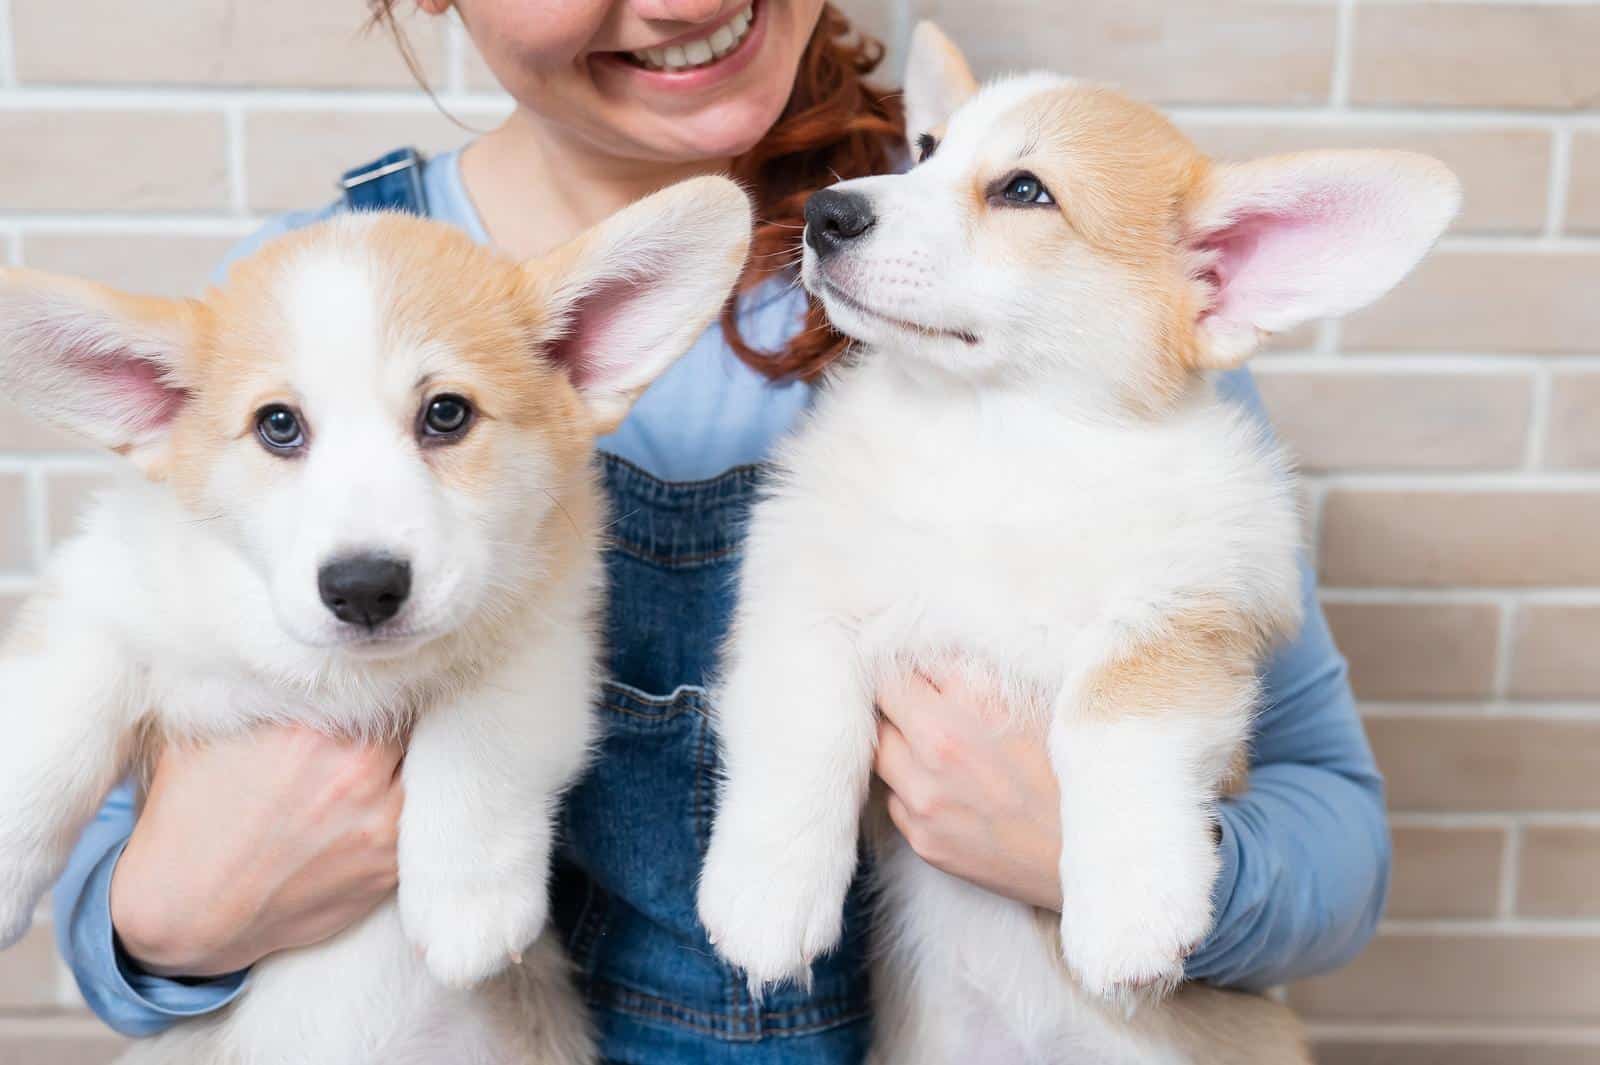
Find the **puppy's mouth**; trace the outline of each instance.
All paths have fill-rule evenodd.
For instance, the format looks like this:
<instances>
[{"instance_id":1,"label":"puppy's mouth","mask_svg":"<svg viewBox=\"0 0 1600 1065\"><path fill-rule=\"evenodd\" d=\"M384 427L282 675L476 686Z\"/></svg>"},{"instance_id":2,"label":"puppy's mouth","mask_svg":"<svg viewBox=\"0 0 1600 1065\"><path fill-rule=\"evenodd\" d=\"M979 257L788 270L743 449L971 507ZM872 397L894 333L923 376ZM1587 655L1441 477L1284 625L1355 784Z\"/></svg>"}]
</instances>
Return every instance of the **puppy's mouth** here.
<instances>
[{"instance_id":1,"label":"puppy's mouth","mask_svg":"<svg viewBox=\"0 0 1600 1065\"><path fill-rule=\"evenodd\" d=\"M838 285L825 277L820 277L824 298L837 301L863 317L924 338L938 338L954 340L975 347L980 339L971 332L934 326L887 314L874 309L843 291Z\"/></svg>"}]
</instances>

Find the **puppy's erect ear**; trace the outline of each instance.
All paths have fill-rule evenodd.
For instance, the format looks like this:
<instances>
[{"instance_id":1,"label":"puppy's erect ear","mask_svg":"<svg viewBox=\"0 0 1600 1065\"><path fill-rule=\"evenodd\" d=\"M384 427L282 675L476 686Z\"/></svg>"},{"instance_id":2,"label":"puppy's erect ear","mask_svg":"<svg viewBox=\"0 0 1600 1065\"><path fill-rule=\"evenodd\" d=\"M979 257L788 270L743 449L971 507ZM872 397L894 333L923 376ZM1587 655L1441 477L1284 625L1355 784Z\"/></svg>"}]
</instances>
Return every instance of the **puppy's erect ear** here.
<instances>
[{"instance_id":1,"label":"puppy's erect ear","mask_svg":"<svg viewBox=\"0 0 1600 1065\"><path fill-rule=\"evenodd\" d=\"M944 126L949 119L978 89L978 84L964 55L943 31L932 21L922 21L916 27L912 36L905 80L906 133L908 140L914 144L919 137Z\"/></svg>"},{"instance_id":2,"label":"puppy's erect ear","mask_svg":"<svg viewBox=\"0 0 1600 1065\"><path fill-rule=\"evenodd\" d=\"M690 179L638 201L544 258L524 267L557 335L547 352L566 369L590 410L597 434L615 429L644 389L691 347L721 311L743 269L751 237L752 217L748 198L736 184L722 177Z\"/></svg>"},{"instance_id":3,"label":"puppy's erect ear","mask_svg":"<svg viewBox=\"0 0 1600 1065\"><path fill-rule=\"evenodd\" d=\"M1186 229L1195 271L1208 291L1198 323L1203 359L1208 368L1231 368L1249 357L1264 337L1315 319L1346 314L1372 302L1399 282L1433 245L1457 213L1461 198L1459 182L1443 165L1426 156L1387 151L1327 151L1280 156L1234 166L1218 166L1189 205Z\"/></svg>"},{"instance_id":4,"label":"puppy's erect ear","mask_svg":"<svg viewBox=\"0 0 1600 1065\"><path fill-rule=\"evenodd\" d=\"M187 382L202 311L197 302L130 296L97 284L32 271L0 269L0 390L18 407L128 457L151 477L164 473L172 424L188 395Z\"/></svg>"}]
</instances>

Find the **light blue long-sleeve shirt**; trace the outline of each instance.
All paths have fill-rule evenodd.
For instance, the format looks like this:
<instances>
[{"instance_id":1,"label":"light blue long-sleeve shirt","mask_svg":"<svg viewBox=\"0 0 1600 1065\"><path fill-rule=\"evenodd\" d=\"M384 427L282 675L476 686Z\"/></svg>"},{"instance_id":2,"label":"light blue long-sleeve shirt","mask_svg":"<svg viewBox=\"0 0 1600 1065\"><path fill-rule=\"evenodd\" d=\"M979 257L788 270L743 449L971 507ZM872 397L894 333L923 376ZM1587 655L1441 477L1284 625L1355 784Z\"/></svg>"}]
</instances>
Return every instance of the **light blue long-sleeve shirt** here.
<instances>
[{"instance_id":1,"label":"light blue long-sleeve shirt","mask_svg":"<svg viewBox=\"0 0 1600 1065\"><path fill-rule=\"evenodd\" d=\"M1381 779L1357 715L1343 661L1334 646L1316 598L1314 575L1302 564L1307 623L1294 643L1275 654L1265 675L1265 706L1256 724L1249 791L1221 805L1221 874L1215 889L1217 922L1205 945L1188 960L1188 976L1229 986L1259 989L1326 970L1349 960L1373 935L1385 898L1391 857ZM774 384L741 363L714 327L643 396L624 426L600 445L665 480L697 480L763 458L807 406L810 390L801 383ZM126 787L114 792L82 838L55 892L57 941L89 1005L113 1028L130 1035L151 1035L179 1021L218 1010L247 989L247 972L204 981L173 981L145 973L119 949L110 917L109 883L136 816ZM423 179L433 218L457 225L484 244L489 239L461 181L458 152L429 162ZM800 324L803 296L774 284L743 305L744 334L759 346L776 349ZM332 208L278 217L231 254L230 261L276 235L327 216ZM1223 391L1265 420L1258 395L1247 374L1225 375Z\"/></svg>"}]
</instances>

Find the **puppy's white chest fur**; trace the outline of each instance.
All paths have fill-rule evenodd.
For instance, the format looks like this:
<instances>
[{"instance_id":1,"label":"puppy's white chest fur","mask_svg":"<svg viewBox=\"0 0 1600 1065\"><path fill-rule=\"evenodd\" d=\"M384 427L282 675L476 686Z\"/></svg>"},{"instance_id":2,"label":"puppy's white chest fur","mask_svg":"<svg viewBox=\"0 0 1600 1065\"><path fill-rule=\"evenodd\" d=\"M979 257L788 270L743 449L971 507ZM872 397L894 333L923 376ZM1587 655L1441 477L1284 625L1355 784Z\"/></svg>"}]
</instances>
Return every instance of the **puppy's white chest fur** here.
<instances>
[{"instance_id":1,"label":"puppy's white chest fur","mask_svg":"<svg viewBox=\"0 0 1600 1065\"><path fill-rule=\"evenodd\" d=\"M796 568L812 573L840 616L859 624L858 648L869 657L967 655L1000 671L1002 679L1047 692L1060 687L1074 658L1099 648L1094 628L1208 587L1229 598L1271 594L1298 536L1294 505L1280 460L1250 420L1200 383L1178 412L1158 422L1093 421L1028 394L918 388L906 381L886 357L852 370L819 404L811 424L779 453L780 485L753 525L752 540L781 539ZM1279 572L1252 574L1268 558Z\"/></svg>"}]
</instances>

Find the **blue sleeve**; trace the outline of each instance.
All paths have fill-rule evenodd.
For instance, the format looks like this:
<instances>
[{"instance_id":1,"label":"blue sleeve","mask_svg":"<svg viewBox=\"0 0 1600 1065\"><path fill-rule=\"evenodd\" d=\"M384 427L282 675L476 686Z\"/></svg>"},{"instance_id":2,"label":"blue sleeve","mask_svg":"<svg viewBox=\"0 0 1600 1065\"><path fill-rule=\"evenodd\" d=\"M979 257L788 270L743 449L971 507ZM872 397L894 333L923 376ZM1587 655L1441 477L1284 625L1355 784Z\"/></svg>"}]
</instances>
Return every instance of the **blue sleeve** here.
<instances>
[{"instance_id":1,"label":"blue sleeve","mask_svg":"<svg viewBox=\"0 0 1600 1065\"><path fill-rule=\"evenodd\" d=\"M1332 969L1350 960L1373 936L1386 898L1391 857L1382 780L1357 713L1344 661L1336 649L1317 600L1314 573L1308 561L1301 563L1306 622L1297 639L1274 656L1265 675L1265 701L1256 725L1249 788L1243 795L1225 801L1221 808L1223 870L1215 890L1216 924L1209 938L1189 960L1187 975L1221 985L1258 990ZM1266 419L1250 378L1240 373L1225 376L1222 390Z\"/></svg>"},{"instance_id":2,"label":"blue sleeve","mask_svg":"<svg viewBox=\"0 0 1600 1065\"><path fill-rule=\"evenodd\" d=\"M87 1003L102 1020L122 1034L136 1036L154 1035L183 1019L213 1012L228 1004L243 990L246 973L202 981L164 979L144 972L120 949L111 921L109 901L111 878L135 821L131 788L125 784L112 792L90 826L86 829L53 893L57 945ZM232 264L277 236L331 216L336 210L331 207L276 216L229 251L213 277L219 282Z\"/></svg>"},{"instance_id":3,"label":"blue sleeve","mask_svg":"<svg viewBox=\"0 0 1600 1065\"><path fill-rule=\"evenodd\" d=\"M134 825L132 789L126 783L113 791L81 838L53 894L54 916L58 946L86 1002L103 1021L120 1033L132 1036L154 1035L181 1020L212 1012L230 1003L244 989L244 972L205 981L173 981L144 973L121 949L112 926L109 897L112 875Z\"/></svg>"}]
</instances>

